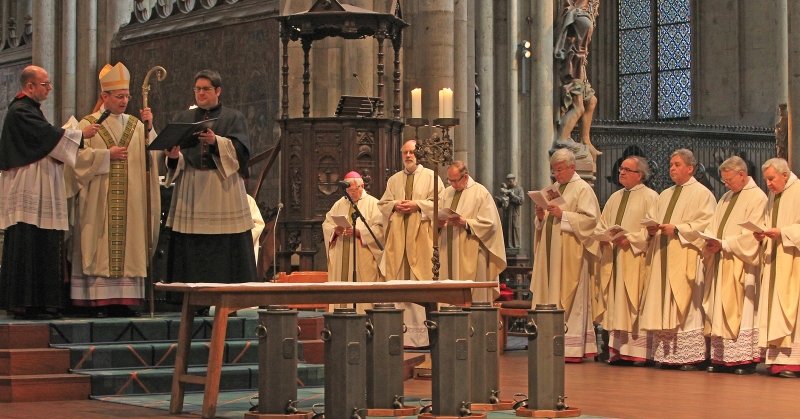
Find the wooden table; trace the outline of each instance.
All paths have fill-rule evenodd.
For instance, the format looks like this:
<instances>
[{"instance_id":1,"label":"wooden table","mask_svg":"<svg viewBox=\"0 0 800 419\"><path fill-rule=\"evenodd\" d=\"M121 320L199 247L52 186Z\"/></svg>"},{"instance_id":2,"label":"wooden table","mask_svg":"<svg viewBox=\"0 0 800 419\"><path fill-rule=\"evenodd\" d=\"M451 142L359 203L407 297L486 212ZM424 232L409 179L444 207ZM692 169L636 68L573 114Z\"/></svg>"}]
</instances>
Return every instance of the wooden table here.
<instances>
[{"instance_id":1,"label":"wooden table","mask_svg":"<svg viewBox=\"0 0 800 419\"><path fill-rule=\"evenodd\" d=\"M184 293L171 395L170 414L182 413L186 383L204 385L204 392L202 414L203 418L213 418L216 411L228 317L230 313L240 309L255 306L312 303L380 303L409 302L425 304L438 303L461 305L472 302L471 289L476 288L489 288L498 286L496 282L440 281L390 281L373 283L365 282L352 283L336 282L300 284L294 283L253 283L231 284L186 283L156 284L156 290ZM188 359L192 338L192 327L197 306L216 306L209 350L206 376L188 375Z\"/></svg>"}]
</instances>

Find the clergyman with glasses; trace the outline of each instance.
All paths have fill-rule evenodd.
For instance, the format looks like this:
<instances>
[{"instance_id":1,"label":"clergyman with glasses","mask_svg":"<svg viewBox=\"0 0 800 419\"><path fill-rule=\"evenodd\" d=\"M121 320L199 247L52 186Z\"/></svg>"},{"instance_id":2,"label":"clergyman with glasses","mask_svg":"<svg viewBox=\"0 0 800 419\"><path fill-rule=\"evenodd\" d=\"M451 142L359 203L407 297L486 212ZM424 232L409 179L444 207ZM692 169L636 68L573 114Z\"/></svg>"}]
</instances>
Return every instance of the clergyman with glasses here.
<instances>
[{"instance_id":1,"label":"clergyman with glasses","mask_svg":"<svg viewBox=\"0 0 800 419\"><path fill-rule=\"evenodd\" d=\"M63 284L64 272L62 261L64 231L68 230L68 213L64 167L74 165L82 139L94 136L99 128L95 123L80 129L66 129L55 127L48 122L40 107L53 88L47 70L33 65L24 68L20 75L20 90L7 108L0 139L0 228L5 230L2 265L0 269L0 308L20 318L50 318L59 317L66 300Z\"/></svg>"},{"instance_id":2,"label":"clergyman with glasses","mask_svg":"<svg viewBox=\"0 0 800 419\"><path fill-rule=\"evenodd\" d=\"M596 231L600 234L618 225L625 230L612 235L605 235L600 240L600 258L599 281L595 281L592 296L594 321L601 324L604 330L608 331L609 363L613 365L643 364L648 358L647 334L639 328L639 310L647 269L646 258L650 237L646 229L641 224L647 213L654 211L658 198L658 193L644 185L651 175L650 168L645 158L638 156L630 156L621 161L618 178L623 188L613 193L608 199L603 209Z\"/></svg>"},{"instance_id":3,"label":"clergyman with glasses","mask_svg":"<svg viewBox=\"0 0 800 419\"><path fill-rule=\"evenodd\" d=\"M71 298L74 306L85 308L98 317L138 315L135 308L144 302L147 271L148 233L150 243L156 243L159 229L160 205L157 170L153 169L147 177L146 163L149 158L151 167L156 168L158 152L147 151L146 146L157 136L152 128L153 114L149 108L140 110L140 118L125 113L130 101L130 73L123 63L118 62L113 66L106 64L98 75L101 91L97 109L82 119L80 126L94 124L107 112L97 135L85 139L85 147L80 150L74 172L68 171L76 181L76 220L73 228L73 242L71 286ZM151 207L148 212L146 195L148 189L146 181L149 185ZM151 230L145 232L149 214Z\"/></svg>"},{"instance_id":4,"label":"clergyman with glasses","mask_svg":"<svg viewBox=\"0 0 800 419\"><path fill-rule=\"evenodd\" d=\"M592 187L575 172L575 155L567 147L555 150L550 159L550 167L560 194L566 202L562 206L551 205L547 208L535 206L534 261L531 285L534 304L555 304L565 311L566 328L564 354L566 362L581 362L584 357L596 355L597 351L590 307L590 286L596 274L595 268L599 247L593 236L600 213L598 201Z\"/></svg>"},{"instance_id":5,"label":"clergyman with glasses","mask_svg":"<svg viewBox=\"0 0 800 419\"><path fill-rule=\"evenodd\" d=\"M167 224L172 229L168 251L167 277L170 282L212 282L235 283L257 281L253 241L250 231L254 226L247 200L244 180L248 175L248 163L250 156L250 142L245 118L242 113L221 103L223 88L220 74L212 70L203 70L195 74L193 88L196 106L177 114L175 121L188 123L213 120L211 127L198 133L199 145L183 149L177 146L167 152L167 181L175 183Z\"/></svg>"}]
</instances>

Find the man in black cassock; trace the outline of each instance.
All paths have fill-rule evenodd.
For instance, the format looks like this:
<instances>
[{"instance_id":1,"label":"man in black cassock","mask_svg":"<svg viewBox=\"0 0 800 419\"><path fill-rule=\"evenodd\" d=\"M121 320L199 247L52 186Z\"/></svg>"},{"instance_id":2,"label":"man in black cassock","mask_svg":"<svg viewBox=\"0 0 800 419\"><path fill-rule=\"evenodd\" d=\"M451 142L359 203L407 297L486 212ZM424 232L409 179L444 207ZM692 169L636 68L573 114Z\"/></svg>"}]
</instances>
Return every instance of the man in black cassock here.
<instances>
[{"instance_id":1,"label":"man in black cassock","mask_svg":"<svg viewBox=\"0 0 800 419\"><path fill-rule=\"evenodd\" d=\"M0 307L22 318L58 318L67 298L63 252L63 236L68 227L66 189L64 178L64 163L73 166L83 137L94 137L99 127L95 124L87 125L83 130L58 128L48 122L40 108L40 103L46 99L53 87L46 70L36 66L27 66L20 74L20 90L8 107L0 139L0 229L5 229L2 264L0 268Z\"/></svg>"},{"instance_id":2,"label":"man in black cassock","mask_svg":"<svg viewBox=\"0 0 800 419\"><path fill-rule=\"evenodd\" d=\"M167 181L175 183L167 224L172 230L168 252L167 279L171 282L213 282L234 283L255 281L257 277L252 237L250 231L254 226L248 203L243 179L247 177L250 144L246 122L241 112L222 105L219 98L222 92L221 76L216 71L203 70L196 74L194 81L195 106L178 114L174 122L196 122L213 119L211 128L198 133L198 145L182 149L177 146L168 151L167 165L168 171Z\"/></svg>"}]
</instances>

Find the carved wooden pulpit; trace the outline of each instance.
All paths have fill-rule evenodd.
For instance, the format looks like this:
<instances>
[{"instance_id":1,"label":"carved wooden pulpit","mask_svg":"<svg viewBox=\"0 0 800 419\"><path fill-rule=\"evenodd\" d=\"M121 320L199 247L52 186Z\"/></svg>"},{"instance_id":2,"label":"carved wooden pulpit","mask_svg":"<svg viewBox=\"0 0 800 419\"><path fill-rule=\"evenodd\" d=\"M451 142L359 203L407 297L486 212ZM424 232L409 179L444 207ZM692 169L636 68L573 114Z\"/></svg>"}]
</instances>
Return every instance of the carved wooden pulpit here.
<instances>
[{"instance_id":1,"label":"carved wooden pulpit","mask_svg":"<svg viewBox=\"0 0 800 419\"><path fill-rule=\"evenodd\" d=\"M400 120L400 53L403 29L409 25L403 21L398 1L394 14L380 13L340 3L335 0L317 0L307 12L275 17L280 21L280 35L282 43L281 158L282 200L285 204L285 215L279 222L278 232L280 239L278 266L281 271L289 271L292 254L300 254L300 270L326 270L321 224L327 212L336 200L343 195L337 184L349 170L356 170L362 174L367 192L378 198L382 195L388 178L400 168L399 150L401 146L403 124ZM368 36L375 38L377 45L377 98L369 98L373 108L371 115L366 116L361 112L328 117L310 117L310 67L309 56L313 41L330 37L339 37L347 39L361 39ZM288 84L289 64L288 41L300 41L303 49L303 95L302 118L289 118L289 89ZM391 42L394 53L393 82L394 90L391 119L384 114L384 48L387 40Z\"/></svg>"}]
</instances>

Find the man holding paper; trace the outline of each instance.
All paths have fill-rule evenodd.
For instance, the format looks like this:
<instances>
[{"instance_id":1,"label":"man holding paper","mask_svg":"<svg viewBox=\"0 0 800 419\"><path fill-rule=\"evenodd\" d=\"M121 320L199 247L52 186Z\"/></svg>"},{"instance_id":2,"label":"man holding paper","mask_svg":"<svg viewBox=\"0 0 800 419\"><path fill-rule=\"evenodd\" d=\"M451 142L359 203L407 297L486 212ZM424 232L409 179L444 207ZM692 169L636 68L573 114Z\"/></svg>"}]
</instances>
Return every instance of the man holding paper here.
<instances>
[{"instance_id":1,"label":"man holding paper","mask_svg":"<svg viewBox=\"0 0 800 419\"><path fill-rule=\"evenodd\" d=\"M770 373L788 378L797 377L800 373L800 333L798 333L800 297L800 210L800 184L796 175L790 171L787 161L778 157L766 161L762 166L762 172L769 191L769 197L765 214L766 231L754 233L754 237L764 244L764 266L762 271L759 304L759 346L766 349L766 360Z\"/></svg>"},{"instance_id":2,"label":"man holding paper","mask_svg":"<svg viewBox=\"0 0 800 419\"><path fill-rule=\"evenodd\" d=\"M432 221L436 216L433 212L433 182L438 182L438 189L440 196L444 188L442 181L433 171L418 164L416 156L416 141L410 140L405 142L401 148L401 155L404 168L390 177L387 182L387 186L378 206L383 216L385 230L385 251L381 260L382 271L387 280L430 280L433 276L432 270L433 240ZM424 325L425 313L421 306L409 303L402 303L397 306L404 309L404 322L408 328L404 338L406 346L420 347L429 345L427 330Z\"/></svg>"},{"instance_id":3,"label":"man holding paper","mask_svg":"<svg viewBox=\"0 0 800 419\"><path fill-rule=\"evenodd\" d=\"M76 221L73 227L73 242L71 288L71 298L75 306L96 310L95 315L129 316L137 314L129 307L140 305L145 297L145 281L147 271L148 243L146 235L147 215L151 218L150 244L156 244L159 230L160 206L156 152L148 152L145 146L156 137L152 127L153 116L149 108L141 110L141 120L126 113L130 98L130 73L123 63L119 62L113 66L106 64L100 72L99 79L101 90L98 110L79 121L81 128L101 121L99 134L85 139L85 147L80 150L74 171L67 171L76 181ZM148 181L151 207L148 213L146 193ZM146 159L150 159L151 171L148 179L146 171Z\"/></svg>"},{"instance_id":4,"label":"man holding paper","mask_svg":"<svg viewBox=\"0 0 800 419\"><path fill-rule=\"evenodd\" d=\"M212 127L198 133L199 145L186 149L175 147L167 152L167 183L175 183L167 224L172 230L168 254L167 277L170 282L220 282L229 283L252 282L257 280L255 257L251 232L254 224L246 196L244 180L248 175L248 165L250 154L250 143L246 121L242 113L221 103L222 85L221 76L214 70L202 70L195 75L193 89L197 106L177 114L176 122L194 122L215 119Z\"/></svg>"},{"instance_id":5,"label":"man holding paper","mask_svg":"<svg viewBox=\"0 0 800 419\"><path fill-rule=\"evenodd\" d=\"M534 304L555 304L564 310L568 329L565 335L565 359L569 362L581 362L584 357L593 356L598 352L590 308L590 284L594 276L599 248L598 242L592 237L600 215L599 205L592 187L575 173L575 156L570 150L563 148L555 151L550 159L550 166L556 181L554 185L564 203L560 206L551 203L547 208L537 204L535 210L534 261L531 285Z\"/></svg>"},{"instance_id":6,"label":"man holding paper","mask_svg":"<svg viewBox=\"0 0 800 419\"><path fill-rule=\"evenodd\" d=\"M699 263L699 253L706 242L697 234L707 228L714 213L715 199L711 192L694 178L696 163L693 153L687 149L679 149L671 154L669 174L675 185L659 194L657 205L646 218L659 221L659 225L647 226L648 234L653 237L648 254L650 270L642 301L640 327L652 333L652 357L664 367L673 366L689 371L698 370L698 364L706 360L706 348L701 307L703 295Z\"/></svg>"},{"instance_id":7,"label":"man holding paper","mask_svg":"<svg viewBox=\"0 0 800 419\"><path fill-rule=\"evenodd\" d=\"M758 334L756 316L758 276L760 272L760 245L751 232L740 225L747 221L761 226L768 197L748 174L747 163L738 156L731 156L719 166L720 178L729 190L720 198L711 222L705 232L705 246L703 250L704 297L703 304L705 315L705 334L710 337L710 359L709 372L730 372L738 374L752 373L761 356L758 347Z\"/></svg>"},{"instance_id":8,"label":"man holding paper","mask_svg":"<svg viewBox=\"0 0 800 419\"><path fill-rule=\"evenodd\" d=\"M67 298L64 287L63 248L64 231L68 229L67 195L63 167L74 165L82 138L89 138L97 133L99 126L93 123L79 130L75 119L64 128L55 127L47 121L40 106L54 88L46 69L32 65L24 68L20 75L20 90L8 106L0 138L0 228L5 230L2 261L0 269L0 308L8 311L18 317L35 319L59 317Z\"/></svg>"},{"instance_id":9,"label":"man holding paper","mask_svg":"<svg viewBox=\"0 0 800 419\"><path fill-rule=\"evenodd\" d=\"M476 182L469 174L468 168L463 161L454 161L447 170L448 181L450 185L444 191L440 207L449 211L439 211L439 227L443 229L439 237L442 260L441 278L446 279L493 282L498 282L499 274L506 268L506 257L501 220L492 195L484 186ZM492 302L499 294L499 288L473 290L473 301Z\"/></svg>"},{"instance_id":10,"label":"man holding paper","mask_svg":"<svg viewBox=\"0 0 800 419\"><path fill-rule=\"evenodd\" d=\"M381 252L379 245L375 241L362 221L357 221L355 230L352 225L352 215L354 210L349 200L345 197L341 197L334 204L327 214L322 226L328 263L328 281L353 282L353 245L356 249L356 275L358 281L374 282L383 280L378 268ZM356 205L358 209L367 221L375 236L379 238L383 237L383 219L377 205L378 200L364 190L364 181L359 173L353 171L346 174L344 180L350 185L345 191Z\"/></svg>"},{"instance_id":11,"label":"man holding paper","mask_svg":"<svg viewBox=\"0 0 800 419\"><path fill-rule=\"evenodd\" d=\"M613 226L619 226L624 230L622 234L600 240L600 260L599 281L593 281L592 303L594 320L609 332L609 364L627 364L646 361L648 353L647 333L639 328L640 302L647 272L646 258L650 237L640 222L656 205L659 194L643 184L651 175L647 160L638 156L631 156L622 161L619 167L619 181L623 188L613 193L606 203L597 227L597 233L603 233Z\"/></svg>"}]
</instances>

